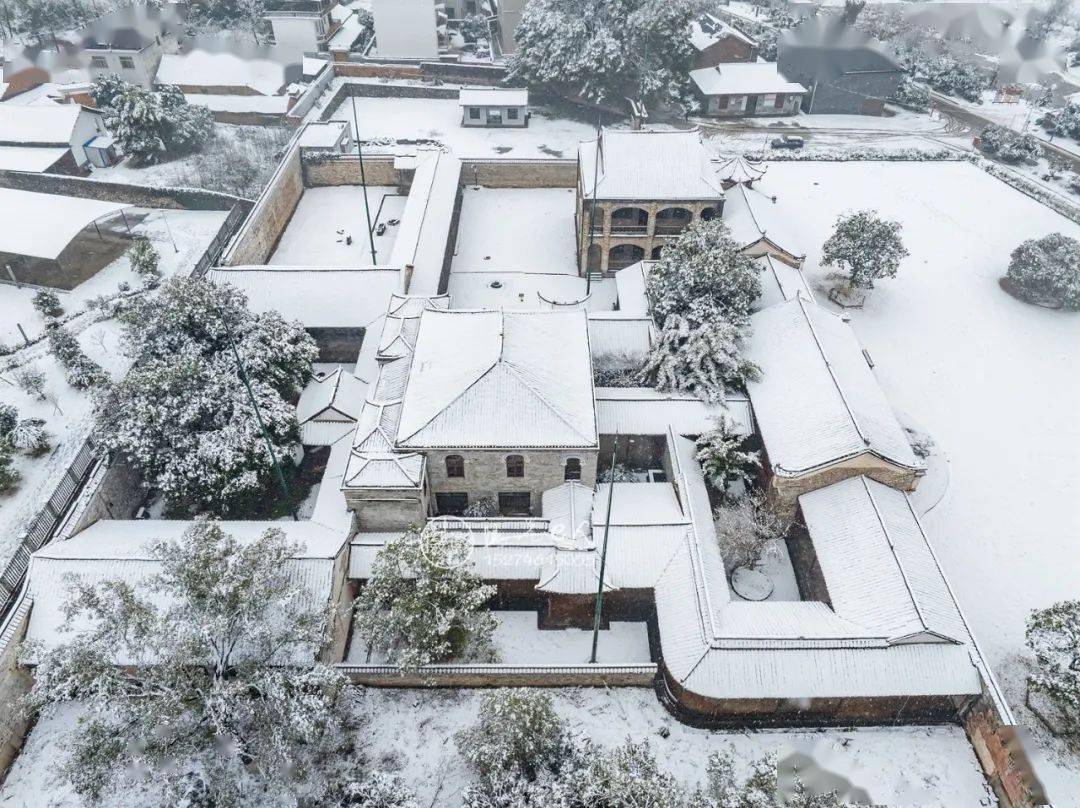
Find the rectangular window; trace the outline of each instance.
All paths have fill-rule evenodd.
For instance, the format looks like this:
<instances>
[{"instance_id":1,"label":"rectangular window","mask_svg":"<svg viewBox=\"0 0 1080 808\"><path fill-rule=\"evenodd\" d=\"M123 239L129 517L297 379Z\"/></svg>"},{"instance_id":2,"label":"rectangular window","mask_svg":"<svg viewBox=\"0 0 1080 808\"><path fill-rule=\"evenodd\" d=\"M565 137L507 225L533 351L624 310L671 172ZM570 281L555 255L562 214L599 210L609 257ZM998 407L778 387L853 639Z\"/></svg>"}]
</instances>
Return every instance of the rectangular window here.
<instances>
[{"instance_id":1,"label":"rectangular window","mask_svg":"<svg viewBox=\"0 0 1080 808\"><path fill-rule=\"evenodd\" d=\"M769 107L776 107L776 94L763 94L759 100L759 104L762 108Z\"/></svg>"},{"instance_id":2,"label":"rectangular window","mask_svg":"<svg viewBox=\"0 0 1080 808\"><path fill-rule=\"evenodd\" d=\"M776 94L774 107L777 109L782 109L784 105L785 99L784 94Z\"/></svg>"},{"instance_id":3,"label":"rectangular window","mask_svg":"<svg viewBox=\"0 0 1080 808\"><path fill-rule=\"evenodd\" d=\"M509 108L507 111L507 120L518 120L518 110L515 108Z\"/></svg>"},{"instance_id":4,"label":"rectangular window","mask_svg":"<svg viewBox=\"0 0 1080 808\"><path fill-rule=\"evenodd\" d=\"M133 70L135 67L134 58L126 56L120 56L120 65L122 69Z\"/></svg>"},{"instance_id":5,"label":"rectangular window","mask_svg":"<svg viewBox=\"0 0 1080 808\"><path fill-rule=\"evenodd\" d=\"M499 506L500 514L505 517L513 517L532 516L531 501L531 494L528 492L499 492Z\"/></svg>"},{"instance_id":6,"label":"rectangular window","mask_svg":"<svg viewBox=\"0 0 1080 808\"><path fill-rule=\"evenodd\" d=\"M715 109L719 110L723 110L727 108L729 100L728 96L725 95L714 98Z\"/></svg>"},{"instance_id":7,"label":"rectangular window","mask_svg":"<svg viewBox=\"0 0 1080 808\"><path fill-rule=\"evenodd\" d=\"M479 120L481 116L480 110L479 108L471 107L469 110L469 118L473 120Z\"/></svg>"},{"instance_id":8,"label":"rectangular window","mask_svg":"<svg viewBox=\"0 0 1080 808\"><path fill-rule=\"evenodd\" d=\"M99 69L104 69L108 68L108 64L107 59L103 56L91 56L91 67Z\"/></svg>"},{"instance_id":9,"label":"rectangular window","mask_svg":"<svg viewBox=\"0 0 1080 808\"><path fill-rule=\"evenodd\" d=\"M468 493L451 492L449 493L436 493L436 506L439 515L462 516L468 506Z\"/></svg>"}]
</instances>

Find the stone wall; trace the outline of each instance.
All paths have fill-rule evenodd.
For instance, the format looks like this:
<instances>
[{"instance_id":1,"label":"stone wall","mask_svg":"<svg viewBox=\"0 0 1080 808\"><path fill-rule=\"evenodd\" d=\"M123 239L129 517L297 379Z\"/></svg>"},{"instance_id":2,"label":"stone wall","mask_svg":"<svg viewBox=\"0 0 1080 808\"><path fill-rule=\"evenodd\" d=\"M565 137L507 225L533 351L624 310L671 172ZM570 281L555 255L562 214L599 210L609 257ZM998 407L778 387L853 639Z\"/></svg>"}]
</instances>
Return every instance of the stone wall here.
<instances>
[{"instance_id":1,"label":"stone wall","mask_svg":"<svg viewBox=\"0 0 1080 808\"><path fill-rule=\"evenodd\" d=\"M572 457L580 459L582 468L581 483L590 489L596 486L596 449L567 450L446 450L426 451L428 481L431 494L467 492L470 503L482 498L490 498L498 502L498 494L505 492L527 492L531 494L532 513L537 516L541 515L541 497L543 492L564 484L565 461ZM445 460L448 454L464 456L465 474L464 478L447 478ZM524 455L524 478L508 478L506 474L506 457L512 454Z\"/></svg>"},{"instance_id":2,"label":"stone wall","mask_svg":"<svg viewBox=\"0 0 1080 808\"><path fill-rule=\"evenodd\" d=\"M200 189L155 187L134 184L100 181L71 176L4 170L0 170L0 188L4 188L125 203L141 207L153 208L197 210L230 210L236 204L247 210L252 207L253 202L234 196Z\"/></svg>"},{"instance_id":3,"label":"stone wall","mask_svg":"<svg viewBox=\"0 0 1080 808\"><path fill-rule=\"evenodd\" d=\"M110 463L103 463L86 484L72 508L66 523L57 539L61 540L70 537L102 519L131 519L145 496L140 472L125 460L117 459Z\"/></svg>"},{"instance_id":4,"label":"stone wall","mask_svg":"<svg viewBox=\"0 0 1080 808\"><path fill-rule=\"evenodd\" d=\"M572 188L576 186L577 169L576 160L566 159L541 159L469 160L462 160L461 180L463 184L497 188Z\"/></svg>"},{"instance_id":5,"label":"stone wall","mask_svg":"<svg viewBox=\"0 0 1080 808\"><path fill-rule=\"evenodd\" d=\"M797 507L797 499L801 495L853 477L864 475L896 489L909 492L915 491L919 478L915 471L897 466L874 455L868 453L855 458L795 477L770 476L767 489L768 498L786 518L793 516ZM772 467L766 463L765 468Z\"/></svg>"},{"instance_id":6,"label":"stone wall","mask_svg":"<svg viewBox=\"0 0 1080 808\"><path fill-rule=\"evenodd\" d=\"M329 155L324 152L310 155L305 149L302 170L304 187L315 187L349 185L361 185L360 160L355 154L337 154ZM401 178L398 170L394 168L394 158L385 156L365 156L363 162L364 176L369 186L398 186Z\"/></svg>"},{"instance_id":7,"label":"stone wall","mask_svg":"<svg viewBox=\"0 0 1080 808\"><path fill-rule=\"evenodd\" d=\"M1016 739L1015 728L1004 725L990 698L985 694L966 707L962 712L963 725L986 776L997 797L1002 808L1027 808L1035 804L1028 781L1029 766Z\"/></svg>"},{"instance_id":8,"label":"stone wall","mask_svg":"<svg viewBox=\"0 0 1080 808\"><path fill-rule=\"evenodd\" d=\"M427 520L427 500L421 493L406 491L381 491L368 489L364 490L345 490L345 496L349 509L354 511L354 528L364 531L377 531L402 529L412 526L422 526Z\"/></svg>"},{"instance_id":9,"label":"stone wall","mask_svg":"<svg viewBox=\"0 0 1080 808\"><path fill-rule=\"evenodd\" d=\"M19 648L24 638L32 604L30 600L25 600L10 613L0 636L0 773L5 772L21 748L29 723L22 715L18 702L29 690L33 681L28 669L17 664Z\"/></svg>"},{"instance_id":10,"label":"stone wall","mask_svg":"<svg viewBox=\"0 0 1080 808\"><path fill-rule=\"evenodd\" d=\"M298 204L304 190L301 167L300 148L292 148L281 164L233 242L224 255L223 264L227 266L259 265L267 262Z\"/></svg>"}]
</instances>

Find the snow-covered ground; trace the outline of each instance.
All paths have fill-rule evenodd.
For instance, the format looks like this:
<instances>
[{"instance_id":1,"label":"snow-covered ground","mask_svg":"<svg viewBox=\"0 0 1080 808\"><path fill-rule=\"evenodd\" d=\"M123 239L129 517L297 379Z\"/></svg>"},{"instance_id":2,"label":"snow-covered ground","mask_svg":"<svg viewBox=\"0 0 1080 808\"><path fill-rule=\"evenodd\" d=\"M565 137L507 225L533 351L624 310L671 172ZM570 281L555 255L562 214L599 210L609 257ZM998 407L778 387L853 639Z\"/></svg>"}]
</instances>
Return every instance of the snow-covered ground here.
<instances>
[{"instance_id":1,"label":"snow-covered ground","mask_svg":"<svg viewBox=\"0 0 1080 808\"><path fill-rule=\"evenodd\" d=\"M359 136L365 140L388 139L433 139L450 148L457 157L492 157L523 158L564 157L574 159L579 141L595 137L595 125L553 116L541 107L531 107L531 117L526 128L462 127L462 111L456 99L356 97L356 108ZM352 120L351 102L347 102L336 111L335 118Z\"/></svg>"},{"instance_id":2,"label":"snow-covered ground","mask_svg":"<svg viewBox=\"0 0 1080 808\"><path fill-rule=\"evenodd\" d=\"M784 773L797 764L799 776L810 786L840 789L842 794L862 804L935 808L973 808L993 804L970 744L960 728L949 726L810 731L716 732L695 729L676 722L657 701L652 689L571 689L550 690L557 710L574 732L613 747L629 738L647 739L661 767L691 786L701 782L710 753L731 749L744 776L749 762L769 753L776 754ZM453 740L454 733L474 723L484 691L372 689L361 692L359 710L365 720L357 735L357 750L373 767L396 772L419 791L420 805L456 808L470 776ZM0 790L0 804L14 808L81 808L86 804L74 796L66 784L55 782L56 765L62 744L78 714L78 707L64 706L39 720ZM136 808L141 795L129 791L131 797L112 803L117 808Z\"/></svg>"},{"instance_id":3,"label":"snow-covered ground","mask_svg":"<svg viewBox=\"0 0 1080 808\"><path fill-rule=\"evenodd\" d=\"M570 188L501 189L466 186L464 190L456 245L451 267L452 272L496 272L517 271L576 275L575 244L575 191Z\"/></svg>"},{"instance_id":4,"label":"snow-covered ground","mask_svg":"<svg viewBox=\"0 0 1080 808\"><path fill-rule=\"evenodd\" d=\"M75 390L66 383L64 370L51 355L46 340L0 360L0 402L16 405L21 418L42 418L52 436L53 451L37 459L18 455L15 466L22 476L19 486L12 494L0 497L0 568L8 562L21 532L43 506L88 435L92 424L92 403L89 395ZM148 236L160 254L160 267L165 275L189 271L228 215L220 211L166 211L164 220L156 210L133 230ZM116 378L126 370L128 361L119 348L119 328L114 320L95 322L97 316L87 312L72 319L67 326L78 338L83 350ZM120 281L137 290L141 285L125 254L70 293L58 292L67 314L81 311L90 297L117 293ZM35 290L0 284L0 339L13 343L10 333L20 321L32 337L44 326L29 302ZM16 387L14 373L25 367L35 367L46 375L47 401L39 401Z\"/></svg>"},{"instance_id":5,"label":"snow-covered ground","mask_svg":"<svg viewBox=\"0 0 1080 808\"><path fill-rule=\"evenodd\" d=\"M400 220L407 199L394 187L368 186L367 202L360 186L343 185L305 189L294 214L282 234L269 263L275 265L330 266L364 267L380 265L388 261L399 229L397 225L389 225L391 219ZM387 224L384 235L374 235L376 261L372 262L369 241L366 233L367 219L365 204L370 212L372 227L377 230L379 224Z\"/></svg>"},{"instance_id":6,"label":"snow-covered ground","mask_svg":"<svg viewBox=\"0 0 1080 808\"><path fill-rule=\"evenodd\" d=\"M949 488L942 502L925 517L926 527L958 597L1022 722L1037 731L1034 719L1021 707L1024 685L1024 620L1030 611L1063 599L1080 597L1080 556L1075 548L1080 529L1080 477L1075 473L1080 450L1080 316L1023 305L998 287L1012 251L1022 240L1056 232L1080 238L1080 227L967 163L773 163L767 171L770 187L780 192L779 204L792 213L786 225L808 255L806 270L813 285L825 285L820 249L839 213L871 207L903 224L903 239L910 252L896 279L879 281L863 309L850 311L857 333L876 362L876 371L894 406L922 424L949 459ZM1042 733L1035 763L1053 799L1069 805L1080 792L1080 760L1065 757Z\"/></svg>"}]
</instances>

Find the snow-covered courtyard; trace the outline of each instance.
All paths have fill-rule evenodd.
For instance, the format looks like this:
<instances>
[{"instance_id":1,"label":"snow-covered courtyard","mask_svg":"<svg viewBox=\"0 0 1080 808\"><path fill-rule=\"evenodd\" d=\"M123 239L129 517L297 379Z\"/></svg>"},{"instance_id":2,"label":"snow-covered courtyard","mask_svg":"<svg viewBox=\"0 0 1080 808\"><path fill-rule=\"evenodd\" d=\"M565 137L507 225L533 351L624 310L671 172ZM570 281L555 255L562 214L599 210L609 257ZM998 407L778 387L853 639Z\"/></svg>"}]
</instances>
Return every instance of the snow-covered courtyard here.
<instances>
[{"instance_id":1,"label":"snow-covered courtyard","mask_svg":"<svg viewBox=\"0 0 1080 808\"><path fill-rule=\"evenodd\" d=\"M749 762L768 753L775 754L784 772L797 765L799 776L811 786L840 789L841 795L863 804L933 808L971 808L996 804L987 792L976 758L962 730L956 727L909 727L813 731L713 732L695 729L675 721L660 705L651 689L571 689L550 690L557 710L574 732L613 747L629 738L648 741L662 768L691 786L702 782L706 758L713 752L731 749L744 776ZM357 751L379 767L397 773L417 789L420 805L456 808L470 774L455 747L453 733L472 724L485 691L384 689L372 688L359 692L358 712L364 719L357 738ZM73 795L68 785L54 781L56 754L77 715L77 708L64 707L40 719L0 791L0 803L13 808L81 808L85 804ZM115 808L134 808L136 796Z\"/></svg>"},{"instance_id":2,"label":"snow-covered courtyard","mask_svg":"<svg viewBox=\"0 0 1080 808\"><path fill-rule=\"evenodd\" d=\"M337 266L359 267L376 266L388 260L398 231L397 225L405 206L406 198L393 187L368 186L366 200L361 186L344 185L306 189L282 234L269 263L276 265ZM372 260L370 243L366 232L369 213L377 260ZM378 232L380 225L384 227L382 235Z\"/></svg>"},{"instance_id":3,"label":"snow-covered courtyard","mask_svg":"<svg viewBox=\"0 0 1080 808\"><path fill-rule=\"evenodd\" d=\"M959 600L1022 722L1036 730L1032 717L1021 706L1024 690L1024 621L1031 610L1077 596L1080 567L1075 538L1080 532L1080 480L1075 472L1080 435L1080 316L1024 305L998 287L1012 250L1023 240L1056 232L1078 238L1080 227L968 163L809 163L773 163L766 174L784 209L793 213L786 222L808 256L806 270L813 286L827 285L820 263L822 244L839 214L868 207L903 224L903 239L910 252L896 279L879 281L863 309L850 311L858 335L876 363L875 369L894 407L924 427L948 457L950 483L944 500L925 517L925 524ZM1036 766L1052 797L1067 804L1080 790L1080 761L1060 757L1056 745L1041 746Z\"/></svg>"}]
</instances>

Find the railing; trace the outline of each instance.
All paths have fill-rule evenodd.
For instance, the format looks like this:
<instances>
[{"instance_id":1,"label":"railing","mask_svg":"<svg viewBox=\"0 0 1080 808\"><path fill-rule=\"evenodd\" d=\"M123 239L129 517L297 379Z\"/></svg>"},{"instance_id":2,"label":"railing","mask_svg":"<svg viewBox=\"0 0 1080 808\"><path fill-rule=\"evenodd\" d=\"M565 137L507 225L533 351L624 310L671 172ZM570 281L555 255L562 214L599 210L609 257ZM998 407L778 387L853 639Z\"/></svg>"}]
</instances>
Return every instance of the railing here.
<instances>
[{"instance_id":1,"label":"railing","mask_svg":"<svg viewBox=\"0 0 1080 808\"><path fill-rule=\"evenodd\" d=\"M643 235L647 234L647 226L637 225L624 225L612 223L610 227L611 233L616 234L614 233L625 235Z\"/></svg>"},{"instance_id":2,"label":"railing","mask_svg":"<svg viewBox=\"0 0 1080 808\"><path fill-rule=\"evenodd\" d=\"M63 477L43 508L31 522L21 537L15 553L0 576L0 598L2 605L0 616L6 615L14 603L29 565L31 555L51 540L70 506L75 499L99 458L92 441L89 437L83 444L65 472Z\"/></svg>"},{"instance_id":3,"label":"railing","mask_svg":"<svg viewBox=\"0 0 1080 808\"><path fill-rule=\"evenodd\" d=\"M233 205L227 217L197 263L192 271L192 277L202 277L212 267L216 265L224 250L245 217L245 211L238 205Z\"/></svg>"},{"instance_id":4,"label":"railing","mask_svg":"<svg viewBox=\"0 0 1080 808\"><path fill-rule=\"evenodd\" d=\"M490 663L427 665L412 670L389 664L365 664L339 663L335 668L355 683L387 687L445 686L450 687L529 686L541 687L564 686L612 686L651 687L659 668L655 663L595 664L565 664L535 665Z\"/></svg>"},{"instance_id":5,"label":"railing","mask_svg":"<svg viewBox=\"0 0 1080 808\"><path fill-rule=\"evenodd\" d=\"M654 234L667 236L674 235L678 235L685 231L689 226L689 223L672 224L664 225L657 223L654 228Z\"/></svg>"}]
</instances>

